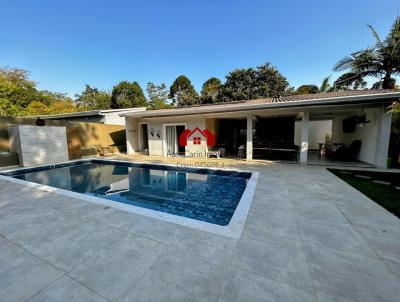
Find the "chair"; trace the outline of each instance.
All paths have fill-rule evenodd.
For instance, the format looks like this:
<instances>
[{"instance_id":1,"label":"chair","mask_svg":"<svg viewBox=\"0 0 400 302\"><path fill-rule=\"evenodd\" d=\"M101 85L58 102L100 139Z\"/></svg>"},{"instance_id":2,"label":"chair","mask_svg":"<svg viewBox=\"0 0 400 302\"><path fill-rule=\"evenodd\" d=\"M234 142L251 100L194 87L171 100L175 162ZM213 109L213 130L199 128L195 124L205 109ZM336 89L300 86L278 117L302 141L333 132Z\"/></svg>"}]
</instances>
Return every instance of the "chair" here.
<instances>
[{"instance_id":1,"label":"chair","mask_svg":"<svg viewBox=\"0 0 400 302\"><path fill-rule=\"evenodd\" d=\"M329 158L336 160L338 160L357 161L357 156L359 153L361 148L361 144L362 144L361 140L354 140L349 147L346 147L342 144L333 144L329 146L327 146L326 152L326 156Z\"/></svg>"},{"instance_id":2,"label":"chair","mask_svg":"<svg viewBox=\"0 0 400 302\"><path fill-rule=\"evenodd\" d=\"M357 155L359 154L361 147L361 140L354 140L351 144L349 148L346 149L346 153L347 153L345 157L349 159L347 160L356 161L357 159Z\"/></svg>"},{"instance_id":3,"label":"chair","mask_svg":"<svg viewBox=\"0 0 400 302\"><path fill-rule=\"evenodd\" d=\"M245 158L245 147L244 145L240 145L238 149L238 158Z\"/></svg>"}]
</instances>

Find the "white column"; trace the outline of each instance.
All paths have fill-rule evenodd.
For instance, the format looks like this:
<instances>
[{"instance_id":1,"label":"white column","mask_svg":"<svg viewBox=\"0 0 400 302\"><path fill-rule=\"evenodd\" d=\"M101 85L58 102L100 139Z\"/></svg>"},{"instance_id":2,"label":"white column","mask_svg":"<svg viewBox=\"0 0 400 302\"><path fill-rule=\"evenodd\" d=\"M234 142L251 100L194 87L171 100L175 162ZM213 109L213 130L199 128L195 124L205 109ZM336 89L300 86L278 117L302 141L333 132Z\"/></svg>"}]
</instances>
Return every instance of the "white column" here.
<instances>
[{"instance_id":1,"label":"white column","mask_svg":"<svg viewBox=\"0 0 400 302\"><path fill-rule=\"evenodd\" d=\"M126 137L127 153L128 155L133 154L140 149L138 145L139 141L138 132L138 119L126 117L125 119Z\"/></svg>"},{"instance_id":2,"label":"white column","mask_svg":"<svg viewBox=\"0 0 400 302\"><path fill-rule=\"evenodd\" d=\"M253 158L253 117L254 116L250 115L248 116L247 117L247 131L246 150L246 160L252 160Z\"/></svg>"},{"instance_id":3,"label":"white column","mask_svg":"<svg viewBox=\"0 0 400 302\"><path fill-rule=\"evenodd\" d=\"M387 162L389 146L391 128L392 116L392 111L385 111L386 106L382 106L378 112L378 125L377 138L375 158L375 165L379 168L387 169Z\"/></svg>"},{"instance_id":4,"label":"white column","mask_svg":"<svg viewBox=\"0 0 400 302\"><path fill-rule=\"evenodd\" d=\"M302 114L301 133L301 137L300 156L300 162L301 164L305 164L307 163L308 153L308 146L309 126L309 113L307 112L303 112Z\"/></svg>"}]
</instances>

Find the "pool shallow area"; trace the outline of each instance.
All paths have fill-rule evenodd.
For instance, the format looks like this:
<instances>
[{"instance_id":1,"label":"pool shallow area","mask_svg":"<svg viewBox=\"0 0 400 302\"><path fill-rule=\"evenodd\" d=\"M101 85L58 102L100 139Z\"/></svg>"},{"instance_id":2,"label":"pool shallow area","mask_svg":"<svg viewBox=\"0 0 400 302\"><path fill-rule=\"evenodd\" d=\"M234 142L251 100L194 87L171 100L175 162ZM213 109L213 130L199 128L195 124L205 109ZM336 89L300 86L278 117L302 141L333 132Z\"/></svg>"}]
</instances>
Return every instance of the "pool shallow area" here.
<instances>
[{"instance_id":1,"label":"pool shallow area","mask_svg":"<svg viewBox=\"0 0 400 302\"><path fill-rule=\"evenodd\" d=\"M137 164L129 162L116 162L104 160L90 160L73 162L57 165L14 170L2 174L18 179L104 199L112 205L119 203L184 217L221 226L227 226L230 222L246 189L247 185L252 174L247 172L204 169L185 169L169 166L142 164Z\"/></svg>"}]
</instances>

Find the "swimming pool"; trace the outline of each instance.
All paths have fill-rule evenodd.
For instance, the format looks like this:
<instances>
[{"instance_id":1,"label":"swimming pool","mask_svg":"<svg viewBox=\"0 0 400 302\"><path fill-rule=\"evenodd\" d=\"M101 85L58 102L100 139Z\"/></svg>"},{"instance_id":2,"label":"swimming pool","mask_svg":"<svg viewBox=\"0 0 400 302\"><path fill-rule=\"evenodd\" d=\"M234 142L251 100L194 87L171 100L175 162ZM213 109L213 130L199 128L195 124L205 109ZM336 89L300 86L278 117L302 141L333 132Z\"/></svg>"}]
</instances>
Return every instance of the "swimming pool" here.
<instances>
[{"instance_id":1,"label":"swimming pool","mask_svg":"<svg viewBox=\"0 0 400 302\"><path fill-rule=\"evenodd\" d=\"M106 160L82 160L68 163L31 168L26 168L0 173L3 175L30 182L100 198L108 201L110 205L118 203L184 217L221 226L228 226L242 198L252 174L250 172L204 169L178 168L174 166L158 165Z\"/></svg>"}]
</instances>

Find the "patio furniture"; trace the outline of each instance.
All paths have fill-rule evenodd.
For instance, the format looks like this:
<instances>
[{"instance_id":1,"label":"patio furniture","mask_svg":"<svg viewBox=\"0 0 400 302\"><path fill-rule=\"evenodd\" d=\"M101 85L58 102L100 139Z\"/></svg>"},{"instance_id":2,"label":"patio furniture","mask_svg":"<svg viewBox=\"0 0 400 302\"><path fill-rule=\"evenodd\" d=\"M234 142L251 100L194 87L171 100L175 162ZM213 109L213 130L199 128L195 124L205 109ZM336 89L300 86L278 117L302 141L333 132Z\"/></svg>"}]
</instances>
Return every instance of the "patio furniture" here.
<instances>
[{"instance_id":1,"label":"patio furniture","mask_svg":"<svg viewBox=\"0 0 400 302\"><path fill-rule=\"evenodd\" d=\"M361 148L361 144L362 144L361 140L354 140L349 147L347 147L343 144L337 144L339 143L328 145L326 148L326 156L331 159L335 160L352 161L357 161L357 156L359 153Z\"/></svg>"},{"instance_id":2,"label":"patio furniture","mask_svg":"<svg viewBox=\"0 0 400 302\"><path fill-rule=\"evenodd\" d=\"M238 149L238 158L245 158L245 147L244 145L240 145Z\"/></svg>"},{"instance_id":3,"label":"patio furniture","mask_svg":"<svg viewBox=\"0 0 400 302\"><path fill-rule=\"evenodd\" d=\"M254 144L253 149L253 154L258 155L263 157L267 157L281 159L280 157L286 158L290 158L295 161L297 161L297 154L300 147L296 145L292 142L278 141L276 142L258 142Z\"/></svg>"},{"instance_id":4,"label":"patio furniture","mask_svg":"<svg viewBox=\"0 0 400 302\"><path fill-rule=\"evenodd\" d=\"M325 156L326 152L326 148L327 144L325 143L318 143L319 147L318 152L318 157L321 158L321 156Z\"/></svg>"},{"instance_id":5,"label":"patio furniture","mask_svg":"<svg viewBox=\"0 0 400 302\"><path fill-rule=\"evenodd\" d=\"M208 155L208 157L215 157L220 158L220 150L217 148L210 148L207 153Z\"/></svg>"}]
</instances>

